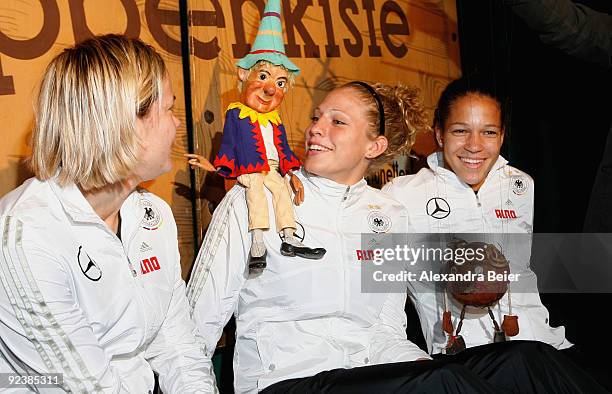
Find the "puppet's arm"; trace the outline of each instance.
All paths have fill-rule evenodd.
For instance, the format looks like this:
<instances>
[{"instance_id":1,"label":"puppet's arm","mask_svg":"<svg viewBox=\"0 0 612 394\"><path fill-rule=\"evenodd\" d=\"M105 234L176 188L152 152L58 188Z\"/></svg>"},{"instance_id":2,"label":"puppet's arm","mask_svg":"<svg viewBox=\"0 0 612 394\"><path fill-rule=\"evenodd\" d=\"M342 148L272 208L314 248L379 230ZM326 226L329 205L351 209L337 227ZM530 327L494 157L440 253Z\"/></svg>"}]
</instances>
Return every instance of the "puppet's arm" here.
<instances>
[{"instance_id":1,"label":"puppet's arm","mask_svg":"<svg viewBox=\"0 0 612 394\"><path fill-rule=\"evenodd\" d=\"M220 150L217 155L213 164L204 157L198 154L188 153L184 154L184 157L188 158L189 165L193 168L198 167L207 171L214 172L218 172L221 176L226 177L230 176L234 171L235 160L236 160L234 147L237 143L236 138L236 133L240 131L236 122L237 118L234 111L227 109Z\"/></svg>"},{"instance_id":2,"label":"puppet's arm","mask_svg":"<svg viewBox=\"0 0 612 394\"><path fill-rule=\"evenodd\" d=\"M292 172L294 171L289 170L288 173L290 177L289 182L292 189L294 193L293 203L298 207L304 200L304 190L303 185L299 178Z\"/></svg>"},{"instance_id":3,"label":"puppet's arm","mask_svg":"<svg viewBox=\"0 0 612 394\"><path fill-rule=\"evenodd\" d=\"M193 168L198 167L207 171L211 172L215 172L217 170L216 169L207 159L200 155L196 154L187 153L183 155L189 159L188 161L189 165Z\"/></svg>"}]
</instances>

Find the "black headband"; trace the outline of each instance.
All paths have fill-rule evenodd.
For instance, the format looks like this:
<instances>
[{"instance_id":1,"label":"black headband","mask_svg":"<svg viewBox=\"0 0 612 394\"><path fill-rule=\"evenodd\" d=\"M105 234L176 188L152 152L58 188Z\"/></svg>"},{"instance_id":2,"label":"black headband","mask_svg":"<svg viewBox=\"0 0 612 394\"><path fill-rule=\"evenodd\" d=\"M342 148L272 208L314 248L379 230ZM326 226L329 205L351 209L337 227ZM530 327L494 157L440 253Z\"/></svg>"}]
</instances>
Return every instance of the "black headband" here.
<instances>
[{"instance_id":1,"label":"black headband","mask_svg":"<svg viewBox=\"0 0 612 394\"><path fill-rule=\"evenodd\" d=\"M379 95L374 88L370 85L362 81L353 81L349 84L359 85L367 89L374 99L375 99L379 115L379 135L384 135L385 129L385 124L384 109L382 101Z\"/></svg>"}]
</instances>

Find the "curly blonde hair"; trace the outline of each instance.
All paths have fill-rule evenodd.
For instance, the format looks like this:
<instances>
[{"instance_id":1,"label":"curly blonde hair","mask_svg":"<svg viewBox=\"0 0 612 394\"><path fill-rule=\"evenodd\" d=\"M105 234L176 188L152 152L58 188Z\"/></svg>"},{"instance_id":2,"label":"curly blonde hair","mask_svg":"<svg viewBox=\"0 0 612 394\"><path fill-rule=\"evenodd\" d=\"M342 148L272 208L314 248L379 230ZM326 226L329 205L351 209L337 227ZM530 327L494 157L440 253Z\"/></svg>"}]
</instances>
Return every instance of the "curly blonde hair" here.
<instances>
[{"instance_id":1,"label":"curly blonde hair","mask_svg":"<svg viewBox=\"0 0 612 394\"><path fill-rule=\"evenodd\" d=\"M388 142L388 147L384 153L370 160L368 171L373 171L388 163L397 155L409 155L419 131L431 131L426 111L420 97L420 92L418 88L401 84L393 86L378 83L372 86L378 95L384 108L384 135ZM367 116L370 127L367 134L373 139L379 135L380 125L380 116L376 99L368 89L357 82L350 82L340 87L356 90L367 107Z\"/></svg>"}]
</instances>

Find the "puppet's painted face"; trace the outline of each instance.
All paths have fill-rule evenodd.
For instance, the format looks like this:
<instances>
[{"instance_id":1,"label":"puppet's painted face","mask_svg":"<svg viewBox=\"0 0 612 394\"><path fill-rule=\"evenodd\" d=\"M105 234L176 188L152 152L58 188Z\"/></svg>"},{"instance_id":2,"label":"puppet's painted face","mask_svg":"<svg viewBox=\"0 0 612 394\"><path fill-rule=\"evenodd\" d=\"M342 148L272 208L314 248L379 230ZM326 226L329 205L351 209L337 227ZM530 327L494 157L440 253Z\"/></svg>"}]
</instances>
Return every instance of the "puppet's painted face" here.
<instances>
[{"instance_id":1,"label":"puppet's painted face","mask_svg":"<svg viewBox=\"0 0 612 394\"><path fill-rule=\"evenodd\" d=\"M281 67L265 63L255 65L249 74L247 70L238 69L240 79L243 81L242 102L259 113L266 113L274 110L280 105L287 90L288 84L288 72Z\"/></svg>"}]
</instances>

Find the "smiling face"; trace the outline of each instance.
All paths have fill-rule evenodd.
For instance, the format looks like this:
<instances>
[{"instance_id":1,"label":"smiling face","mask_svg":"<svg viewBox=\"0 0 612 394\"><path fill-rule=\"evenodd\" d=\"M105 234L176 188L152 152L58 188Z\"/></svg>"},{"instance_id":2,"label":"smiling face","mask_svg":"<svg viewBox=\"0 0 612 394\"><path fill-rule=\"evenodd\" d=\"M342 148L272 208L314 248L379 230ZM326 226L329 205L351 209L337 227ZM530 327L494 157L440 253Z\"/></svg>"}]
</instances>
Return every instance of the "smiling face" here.
<instances>
[{"instance_id":1,"label":"smiling face","mask_svg":"<svg viewBox=\"0 0 612 394\"><path fill-rule=\"evenodd\" d=\"M139 155L139 162L137 166L134 170L134 173L140 181L152 180L158 176L171 170L172 166L171 155L172 146L176 135L176 131L180 123L173 112L175 98L169 76L167 74L162 81L162 89L161 106L155 101L151 106L149 113L142 117L137 118L136 126L136 130L140 138L141 144Z\"/></svg>"},{"instance_id":2,"label":"smiling face","mask_svg":"<svg viewBox=\"0 0 612 394\"><path fill-rule=\"evenodd\" d=\"M246 105L260 113L266 113L272 111L278 107L281 103L287 90L289 76L288 71L279 66L275 66L266 62L262 62L256 64L250 71L238 68L238 74L240 79L243 83L243 88L241 100Z\"/></svg>"},{"instance_id":3,"label":"smiling face","mask_svg":"<svg viewBox=\"0 0 612 394\"><path fill-rule=\"evenodd\" d=\"M311 124L306 130L306 144L307 154L304 166L307 171L342 184L353 185L363 178L369 164L369 160L383 153L387 146L386 138L382 136L374 137L369 135L370 126L366 114L366 105L353 88L346 87L332 90L319 106L315 108Z\"/></svg>"},{"instance_id":4,"label":"smiling face","mask_svg":"<svg viewBox=\"0 0 612 394\"><path fill-rule=\"evenodd\" d=\"M499 104L490 97L474 93L470 93L457 99L453 102L443 130L436 128L436 136L443 149L445 167L451 170L463 181L472 187L473 191L478 191L499 156L504 136L501 120L501 112Z\"/></svg>"}]
</instances>

